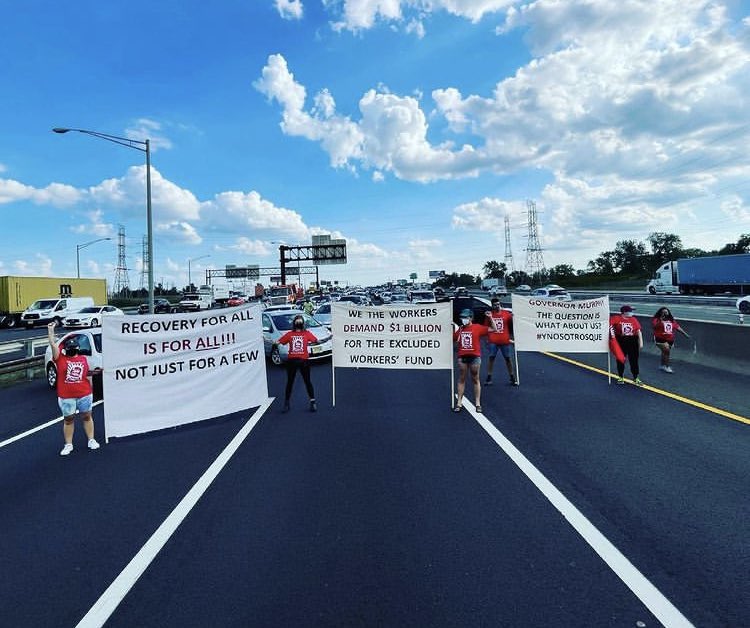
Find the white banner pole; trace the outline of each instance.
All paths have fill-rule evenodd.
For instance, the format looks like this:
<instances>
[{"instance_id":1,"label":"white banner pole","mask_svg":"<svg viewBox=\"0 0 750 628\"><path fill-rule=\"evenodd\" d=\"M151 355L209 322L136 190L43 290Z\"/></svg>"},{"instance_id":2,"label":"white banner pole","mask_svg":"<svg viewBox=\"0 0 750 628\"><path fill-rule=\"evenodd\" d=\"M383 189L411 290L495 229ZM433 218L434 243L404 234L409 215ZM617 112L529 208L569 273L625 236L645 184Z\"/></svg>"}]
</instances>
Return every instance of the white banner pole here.
<instances>
[{"instance_id":1,"label":"white banner pole","mask_svg":"<svg viewBox=\"0 0 750 628\"><path fill-rule=\"evenodd\" d=\"M608 352L607 355L608 359L607 362L608 380L608 384L611 385L612 374L611 373L611 352Z\"/></svg>"},{"instance_id":2,"label":"white banner pole","mask_svg":"<svg viewBox=\"0 0 750 628\"><path fill-rule=\"evenodd\" d=\"M455 399L456 401L455 392L455 387L454 364L454 359L451 362L451 408L454 409L455 407Z\"/></svg>"},{"instance_id":3,"label":"white banner pole","mask_svg":"<svg viewBox=\"0 0 750 628\"><path fill-rule=\"evenodd\" d=\"M518 363L518 352L514 342L513 346L515 358L515 362L516 380L517 385L520 386L519 364Z\"/></svg>"},{"instance_id":4,"label":"white banner pole","mask_svg":"<svg viewBox=\"0 0 750 628\"><path fill-rule=\"evenodd\" d=\"M335 368L334 364L333 359L333 357L331 361L332 373L332 405L335 409L336 404L335 381Z\"/></svg>"}]
</instances>

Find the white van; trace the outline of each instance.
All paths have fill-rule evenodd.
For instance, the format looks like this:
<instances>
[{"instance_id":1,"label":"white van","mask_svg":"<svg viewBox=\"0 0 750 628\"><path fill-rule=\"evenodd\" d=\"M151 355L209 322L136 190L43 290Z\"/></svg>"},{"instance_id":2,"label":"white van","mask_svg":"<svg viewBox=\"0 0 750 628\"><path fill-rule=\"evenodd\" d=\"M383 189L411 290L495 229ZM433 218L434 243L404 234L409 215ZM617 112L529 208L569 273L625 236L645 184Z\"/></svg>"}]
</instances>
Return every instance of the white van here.
<instances>
[{"instance_id":1,"label":"white van","mask_svg":"<svg viewBox=\"0 0 750 628\"><path fill-rule=\"evenodd\" d=\"M213 300L210 295L201 293L185 293L179 302L178 306L180 311L185 312L194 312L200 310L210 309L213 304Z\"/></svg>"},{"instance_id":2,"label":"white van","mask_svg":"<svg viewBox=\"0 0 750 628\"><path fill-rule=\"evenodd\" d=\"M59 325L65 317L78 312L85 307L94 306L94 301L92 297L68 297L64 298L56 297L40 299L31 304L21 315L21 323L29 328L39 325L47 324L53 321Z\"/></svg>"}]
</instances>

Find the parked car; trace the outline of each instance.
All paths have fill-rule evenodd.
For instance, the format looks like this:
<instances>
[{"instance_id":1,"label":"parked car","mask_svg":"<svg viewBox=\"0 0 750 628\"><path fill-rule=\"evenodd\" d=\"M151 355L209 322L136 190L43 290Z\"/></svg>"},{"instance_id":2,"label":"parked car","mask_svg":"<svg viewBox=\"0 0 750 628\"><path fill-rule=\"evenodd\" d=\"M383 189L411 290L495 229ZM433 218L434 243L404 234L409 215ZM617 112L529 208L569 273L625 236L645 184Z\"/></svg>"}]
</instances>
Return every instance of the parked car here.
<instances>
[{"instance_id":1,"label":"parked car","mask_svg":"<svg viewBox=\"0 0 750 628\"><path fill-rule=\"evenodd\" d=\"M572 297L565 289L558 287L543 287L531 291L530 295L531 297L549 300L564 301L572 301Z\"/></svg>"},{"instance_id":2,"label":"parked car","mask_svg":"<svg viewBox=\"0 0 750 628\"><path fill-rule=\"evenodd\" d=\"M80 355L87 356L90 370L102 367L102 334L101 329L88 329L66 333L56 340L57 346L61 347L64 341L70 338L75 338L78 343ZM48 387L55 389L57 380L57 372L55 364L52 358L52 348L47 346L44 359ZM101 399L102 384L100 374L92 376L94 399Z\"/></svg>"},{"instance_id":3,"label":"parked car","mask_svg":"<svg viewBox=\"0 0 750 628\"><path fill-rule=\"evenodd\" d=\"M465 309L470 309L473 313L473 322L483 324L485 319L486 313L491 310L491 302L487 299L483 297L470 296L457 297L452 299L453 307L453 322L460 325L460 312Z\"/></svg>"},{"instance_id":4,"label":"parked car","mask_svg":"<svg viewBox=\"0 0 750 628\"><path fill-rule=\"evenodd\" d=\"M122 310L116 307L107 305L94 306L84 307L80 312L67 316L63 321L63 326L67 328L94 327L100 326L104 316L115 314L120 315L125 314Z\"/></svg>"},{"instance_id":5,"label":"parked car","mask_svg":"<svg viewBox=\"0 0 750 628\"><path fill-rule=\"evenodd\" d=\"M313 312L312 316L317 320L330 329L332 324L331 315L331 303L323 303Z\"/></svg>"},{"instance_id":6,"label":"parked car","mask_svg":"<svg viewBox=\"0 0 750 628\"><path fill-rule=\"evenodd\" d=\"M465 287L460 286L455 288L454 295L455 297L464 296L468 296L469 292L467 288Z\"/></svg>"},{"instance_id":7,"label":"parked car","mask_svg":"<svg viewBox=\"0 0 750 628\"><path fill-rule=\"evenodd\" d=\"M227 301L227 306L238 306L243 304L246 303L246 299L244 297L237 295L233 296L231 296Z\"/></svg>"},{"instance_id":8,"label":"parked car","mask_svg":"<svg viewBox=\"0 0 750 628\"><path fill-rule=\"evenodd\" d=\"M489 289L488 293L490 297L494 297L507 296L508 292L505 285L496 285L498 286L493 286Z\"/></svg>"},{"instance_id":9,"label":"parked car","mask_svg":"<svg viewBox=\"0 0 750 628\"><path fill-rule=\"evenodd\" d=\"M339 302L350 302L356 305L364 306L371 305L370 299L365 296L353 294L349 294L347 295L343 295L339 300Z\"/></svg>"},{"instance_id":10,"label":"parked car","mask_svg":"<svg viewBox=\"0 0 750 628\"><path fill-rule=\"evenodd\" d=\"M265 310L262 314L262 326L264 341L265 356L275 365L282 365L288 358L288 345L273 345L274 340L278 340L284 334L292 329L292 324L295 317L302 316L305 320L305 326L319 341L309 345L309 358L314 360L332 356L332 335L328 328L312 316L302 313L298 310L288 308L284 310L277 310L273 311Z\"/></svg>"},{"instance_id":11,"label":"parked car","mask_svg":"<svg viewBox=\"0 0 750 628\"><path fill-rule=\"evenodd\" d=\"M411 302L415 304L428 303L436 303L436 299L435 294L432 290L415 290L410 293L410 298Z\"/></svg>"},{"instance_id":12,"label":"parked car","mask_svg":"<svg viewBox=\"0 0 750 628\"><path fill-rule=\"evenodd\" d=\"M530 285L524 284L521 285L517 286L514 291L515 292L521 294L527 294L531 293L532 289Z\"/></svg>"},{"instance_id":13,"label":"parked car","mask_svg":"<svg viewBox=\"0 0 750 628\"><path fill-rule=\"evenodd\" d=\"M738 299L736 303L736 307L740 313L745 314L750 314L750 295L746 295Z\"/></svg>"},{"instance_id":14,"label":"parked car","mask_svg":"<svg viewBox=\"0 0 750 628\"><path fill-rule=\"evenodd\" d=\"M170 301L165 298L154 298L154 313L169 313L173 312L177 309ZM149 307L148 303L138 305L138 314L149 314Z\"/></svg>"}]
</instances>

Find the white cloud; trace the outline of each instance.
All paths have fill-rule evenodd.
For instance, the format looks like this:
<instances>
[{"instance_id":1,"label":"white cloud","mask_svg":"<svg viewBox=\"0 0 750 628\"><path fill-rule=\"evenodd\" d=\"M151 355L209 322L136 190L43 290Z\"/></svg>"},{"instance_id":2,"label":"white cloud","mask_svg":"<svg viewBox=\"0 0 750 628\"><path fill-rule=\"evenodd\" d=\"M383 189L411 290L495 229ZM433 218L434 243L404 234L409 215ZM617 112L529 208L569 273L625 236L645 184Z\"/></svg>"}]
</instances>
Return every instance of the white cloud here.
<instances>
[{"instance_id":1,"label":"white cloud","mask_svg":"<svg viewBox=\"0 0 750 628\"><path fill-rule=\"evenodd\" d=\"M288 236L303 240L309 239L310 233L300 214L292 210L276 206L271 202L262 198L255 190L248 193L238 192L224 192L217 195L211 200L201 204L201 223L210 229L233 232L254 231L260 230Z\"/></svg>"},{"instance_id":2,"label":"white cloud","mask_svg":"<svg viewBox=\"0 0 750 628\"><path fill-rule=\"evenodd\" d=\"M142 141L149 140L150 148L151 152L155 152L161 149L171 149L173 145L170 139L163 135L162 130L162 124L156 121L146 118L139 118L129 127L124 131L125 137L135 140Z\"/></svg>"},{"instance_id":3,"label":"white cloud","mask_svg":"<svg viewBox=\"0 0 750 628\"><path fill-rule=\"evenodd\" d=\"M459 229L482 231L490 233L500 233L504 231L504 217L516 217L526 210L525 203L518 201L506 201L496 198L486 197L478 201L461 204L453 209L452 226Z\"/></svg>"},{"instance_id":4,"label":"white cloud","mask_svg":"<svg viewBox=\"0 0 750 628\"><path fill-rule=\"evenodd\" d=\"M124 177L105 180L88 190L89 197L96 203L116 208L131 216L144 214L146 201L146 166L131 166ZM199 217L200 203L191 192L162 177L158 170L151 167L152 189L152 207L154 223L169 223L176 220L195 220Z\"/></svg>"},{"instance_id":5,"label":"white cloud","mask_svg":"<svg viewBox=\"0 0 750 628\"><path fill-rule=\"evenodd\" d=\"M269 254L272 250L268 242L261 240L252 240L246 237L239 237L234 245L227 247L231 250L237 251L247 255L251 255L264 256Z\"/></svg>"},{"instance_id":6,"label":"white cloud","mask_svg":"<svg viewBox=\"0 0 750 628\"><path fill-rule=\"evenodd\" d=\"M330 157L331 165L338 167L345 166L352 158L358 158L361 154L362 135L357 125L346 117L335 115L335 103L328 90L323 90L315 97L312 113L305 112L304 107L306 96L306 89L294 80L294 76L288 69L286 61L283 56L277 54L269 56L267 64L262 71L262 77L253 83L254 87L270 99L275 100L281 105L283 110L281 127L286 134L304 137L311 140L320 142Z\"/></svg>"},{"instance_id":7,"label":"white cloud","mask_svg":"<svg viewBox=\"0 0 750 628\"><path fill-rule=\"evenodd\" d=\"M156 226L156 231L163 236L167 236L171 239L188 244L200 244L203 240L194 227L189 223L182 221L174 221L169 223L163 223Z\"/></svg>"},{"instance_id":8,"label":"white cloud","mask_svg":"<svg viewBox=\"0 0 750 628\"><path fill-rule=\"evenodd\" d=\"M46 255L41 253L36 253L34 261L29 262L28 260L14 260L12 264L15 273L24 276L51 276L53 264L51 258Z\"/></svg>"},{"instance_id":9,"label":"white cloud","mask_svg":"<svg viewBox=\"0 0 750 628\"><path fill-rule=\"evenodd\" d=\"M104 222L104 212L100 209L96 209L85 214L90 221L87 223L76 226L71 229L74 233L85 234L89 234L98 237L114 237L116 234L116 227L111 223Z\"/></svg>"},{"instance_id":10,"label":"white cloud","mask_svg":"<svg viewBox=\"0 0 750 628\"><path fill-rule=\"evenodd\" d=\"M7 167L4 164L0 163L0 173L2 173L7 171Z\"/></svg>"},{"instance_id":11,"label":"white cloud","mask_svg":"<svg viewBox=\"0 0 750 628\"><path fill-rule=\"evenodd\" d=\"M294 19L298 20L303 17L303 5L301 0L275 0L275 6L279 14L282 18L290 20Z\"/></svg>"},{"instance_id":12,"label":"white cloud","mask_svg":"<svg viewBox=\"0 0 750 628\"><path fill-rule=\"evenodd\" d=\"M343 30L358 31L373 28L379 23L388 23L392 25L406 22L406 32L420 32L422 18L432 13L441 11L476 22L482 19L485 15L497 12L515 3L518 0L344 0L340 11L338 10L340 3L328 2L324 1L324 5L334 8L338 19L333 23L334 30ZM419 28L414 27L415 22L420 24Z\"/></svg>"},{"instance_id":13,"label":"white cloud","mask_svg":"<svg viewBox=\"0 0 750 628\"><path fill-rule=\"evenodd\" d=\"M61 208L70 207L81 200L82 193L72 186L56 183L52 183L43 188L35 188L11 179L0 179L0 204L9 203L28 200L38 205L48 205Z\"/></svg>"}]
</instances>

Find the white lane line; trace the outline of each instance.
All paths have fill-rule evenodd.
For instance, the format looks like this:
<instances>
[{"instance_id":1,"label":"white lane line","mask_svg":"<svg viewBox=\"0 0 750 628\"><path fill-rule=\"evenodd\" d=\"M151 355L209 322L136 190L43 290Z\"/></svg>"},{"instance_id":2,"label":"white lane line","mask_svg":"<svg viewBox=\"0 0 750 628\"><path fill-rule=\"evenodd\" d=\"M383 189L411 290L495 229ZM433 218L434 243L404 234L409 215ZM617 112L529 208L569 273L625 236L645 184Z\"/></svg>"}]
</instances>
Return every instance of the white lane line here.
<instances>
[{"instance_id":1,"label":"white lane line","mask_svg":"<svg viewBox=\"0 0 750 628\"><path fill-rule=\"evenodd\" d=\"M54 419L10 438L0 442L0 448L1 448L23 438L46 428L63 420L64 416L60 416ZM103 403L103 399L93 403L92 408Z\"/></svg>"},{"instance_id":2,"label":"white lane line","mask_svg":"<svg viewBox=\"0 0 750 628\"><path fill-rule=\"evenodd\" d=\"M104 625L120 603L151 563L237 450L274 400L273 396L260 406L175 508L79 622L76 628L99 628Z\"/></svg>"},{"instance_id":3,"label":"white lane line","mask_svg":"<svg viewBox=\"0 0 750 628\"><path fill-rule=\"evenodd\" d=\"M464 405L477 422L563 516L589 545L662 624L668 628L692 628L693 624L575 507L490 421L481 414L477 413L473 404L464 398Z\"/></svg>"}]
</instances>

